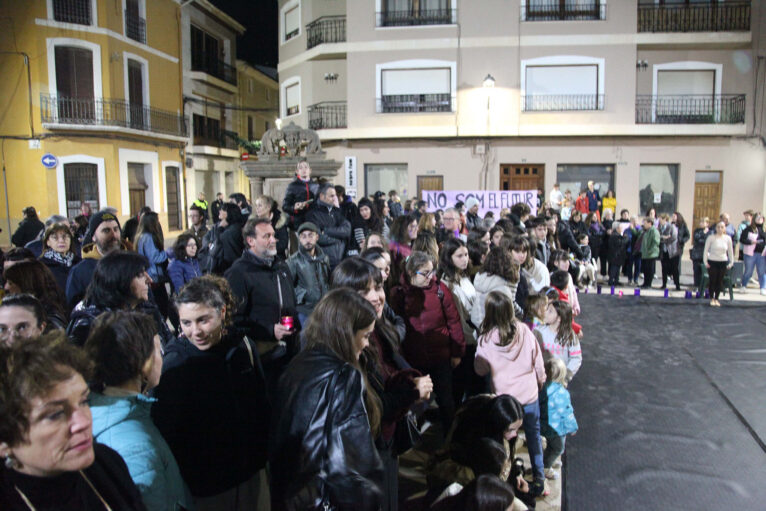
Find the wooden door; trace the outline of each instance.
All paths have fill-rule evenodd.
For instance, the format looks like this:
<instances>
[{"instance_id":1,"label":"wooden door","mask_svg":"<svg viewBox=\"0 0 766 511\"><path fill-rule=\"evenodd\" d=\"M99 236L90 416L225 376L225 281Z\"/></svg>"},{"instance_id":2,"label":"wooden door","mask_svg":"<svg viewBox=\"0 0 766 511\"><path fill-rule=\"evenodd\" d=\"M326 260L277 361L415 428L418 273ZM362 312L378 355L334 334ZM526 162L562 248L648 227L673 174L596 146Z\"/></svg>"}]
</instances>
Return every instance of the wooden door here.
<instances>
[{"instance_id":1,"label":"wooden door","mask_svg":"<svg viewBox=\"0 0 766 511\"><path fill-rule=\"evenodd\" d=\"M130 209L131 215L135 216L139 213L140 209L146 205L145 189L134 189L129 189L129 195Z\"/></svg>"},{"instance_id":2,"label":"wooden door","mask_svg":"<svg viewBox=\"0 0 766 511\"><path fill-rule=\"evenodd\" d=\"M722 172L718 171L697 171L695 177L693 224L690 228L691 230L696 229L701 218L706 217L710 219L711 224L716 222L720 214L722 187Z\"/></svg>"},{"instance_id":3,"label":"wooden door","mask_svg":"<svg viewBox=\"0 0 766 511\"><path fill-rule=\"evenodd\" d=\"M172 230L180 230L182 227L182 220L179 196L178 167L172 166L166 166L166 191L168 211L168 227Z\"/></svg>"},{"instance_id":4,"label":"wooden door","mask_svg":"<svg viewBox=\"0 0 766 511\"><path fill-rule=\"evenodd\" d=\"M415 200L422 200L422 191L427 190L435 190L439 191L444 190L444 180L443 176L427 175L429 176L417 176L417 196Z\"/></svg>"},{"instance_id":5,"label":"wooden door","mask_svg":"<svg viewBox=\"0 0 766 511\"><path fill-rule=\"evenodd\" d=\"M501 164L500 173L500 190L531 190L544 189L544 164Z\"/></svg>"}]
</instances>

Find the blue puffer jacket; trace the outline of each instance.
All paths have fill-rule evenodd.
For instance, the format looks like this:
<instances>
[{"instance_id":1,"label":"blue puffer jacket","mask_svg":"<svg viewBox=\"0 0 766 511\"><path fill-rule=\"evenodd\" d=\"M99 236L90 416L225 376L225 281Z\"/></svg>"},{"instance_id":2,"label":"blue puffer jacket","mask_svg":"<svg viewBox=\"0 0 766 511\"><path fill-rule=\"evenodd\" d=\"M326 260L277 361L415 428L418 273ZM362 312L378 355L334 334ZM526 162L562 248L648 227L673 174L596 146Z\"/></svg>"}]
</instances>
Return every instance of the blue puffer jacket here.
<instances>
[{"instance_id":1,"label":"blue puffer jacket","mask_svg":"<svg viewBox=\"0 0 766 511\"><path fill-rule=\"evenodd\" d=\"M174 289L177 294L186 283L194 278L202 275L198 259L196 258L188 258L185 260L173 259L168 267L168 273Z\"/></svg>"},{"instance_id":2,"label":"blue puffer jacket","mask_svg":"<svg viewBox=\"0 0 766 511\"><path fill-rule=\"evenodd\" d=\"M140 491L147 510L156 511L176 510L181 506L189 510L194 509L194 502L183 480L178 466L167 444L154 424L150 416L151 403L156 400L138 395L114 397L91 393L91 407L93 422L93 434L95 440L110 447L118 452L127 465L132 479Z\"/></svg>"},{"instance_id":3,"label":"blue puffer jacket","mask_svg":"<svg viewBox=\"0 0 766 511\"><path fill-rule=\"evenodd\" d=\"M541 428L541 434L547 438L562 436L576 432L578 429L578 425L574 415L569 392L564 386L556 382L547 382L543 390L540 394L540 398L541 416L540 420Z\"/></svg>"}]
</instances>

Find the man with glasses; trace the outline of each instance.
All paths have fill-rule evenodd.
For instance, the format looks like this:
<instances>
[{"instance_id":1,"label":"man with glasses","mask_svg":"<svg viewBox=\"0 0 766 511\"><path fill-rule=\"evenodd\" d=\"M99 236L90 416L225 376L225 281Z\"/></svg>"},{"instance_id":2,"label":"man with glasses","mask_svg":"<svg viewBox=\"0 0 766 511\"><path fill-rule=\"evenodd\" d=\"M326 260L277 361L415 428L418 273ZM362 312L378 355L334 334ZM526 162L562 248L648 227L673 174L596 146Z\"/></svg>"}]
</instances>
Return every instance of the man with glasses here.
<instances>
[{"instance_id":1,"label":"man with glasses","mask_svg":"<svg viewBox=\"0 0 766 511\"><path fill-rule=\"evenodd\" d=\"M437 242L440 245L447 240L451 238L459 238L466 242L465 236L460 234L460 215L456 209L452 208L447 208L442 217L443 227L438 230L436 234Z\"/></svg>"}]
</instances>

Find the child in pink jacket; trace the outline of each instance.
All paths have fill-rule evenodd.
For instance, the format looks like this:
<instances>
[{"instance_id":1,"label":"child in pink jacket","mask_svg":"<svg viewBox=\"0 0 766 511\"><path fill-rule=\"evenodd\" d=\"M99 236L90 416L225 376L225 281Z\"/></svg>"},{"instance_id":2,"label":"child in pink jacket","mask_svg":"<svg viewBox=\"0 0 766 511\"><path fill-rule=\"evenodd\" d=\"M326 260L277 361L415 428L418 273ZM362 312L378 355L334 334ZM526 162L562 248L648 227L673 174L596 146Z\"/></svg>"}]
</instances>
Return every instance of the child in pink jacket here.
<instances>
[{"instance_id":1,"label":"child in pink jacket","mask_svg":"<svg viewBox=\"0 0 766 511\"><path fill-rule=\"evenodd\" d=\"M479 329L478 344L473 368L480 377L490 373L493 392L499 395L504 394L510 395L518 400L524 409L523 426L526 436L534 478L534 482L530 491L535 495L545 494L543 466L543 454L540 430L540 410L538 400L538 393L546 379L541 349L535 337L526 325L515 319L512 300L505 293L494 291L488 295L485 305L485 317Z\"/></svg>"}]
</instances>

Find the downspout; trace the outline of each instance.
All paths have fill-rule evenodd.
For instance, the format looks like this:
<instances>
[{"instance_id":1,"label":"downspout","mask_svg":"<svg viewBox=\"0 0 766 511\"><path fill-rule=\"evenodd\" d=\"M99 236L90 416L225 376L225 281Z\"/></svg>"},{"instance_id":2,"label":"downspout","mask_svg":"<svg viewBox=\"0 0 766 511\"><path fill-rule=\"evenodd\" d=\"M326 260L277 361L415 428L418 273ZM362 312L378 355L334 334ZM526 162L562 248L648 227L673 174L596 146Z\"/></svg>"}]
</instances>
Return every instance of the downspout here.
<instances>
[{"instance_id":1,"label":"downspout","mask_svg":"<svg viewBox=\"0 0 766 511\"><path fill-rule=\"evenodd\" d=\"M178 39L179 57L179 89L181 92L181 112L184 124L186 124L185 109L186 103L184 99L183 86L183 29L181 15L181 9L190 2L186 1L181 4L177 10ZM188 131L187 133L187 143L179 147L179 154L181 158L181 168L182 172L181 185L181 195L183 202L183 217L181 221L181 225L188 229L188 215L186 214L187 206L187 182L186 153L185 149L188 142ZM190 124L186 126L187 130L193 129Z\"/></svg>"}]
</instances>

